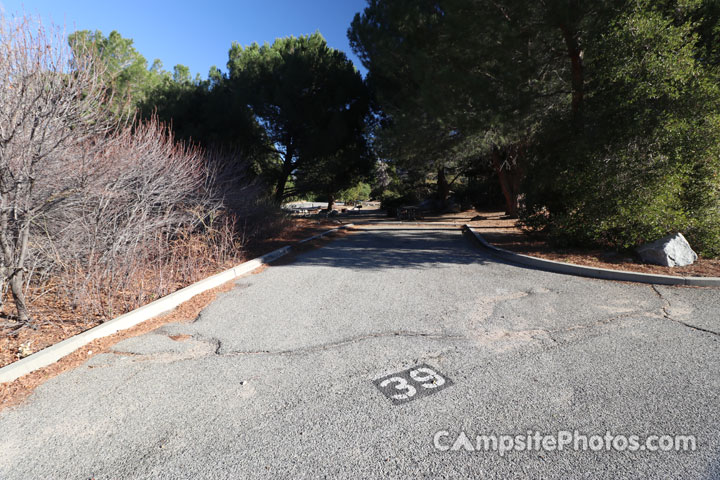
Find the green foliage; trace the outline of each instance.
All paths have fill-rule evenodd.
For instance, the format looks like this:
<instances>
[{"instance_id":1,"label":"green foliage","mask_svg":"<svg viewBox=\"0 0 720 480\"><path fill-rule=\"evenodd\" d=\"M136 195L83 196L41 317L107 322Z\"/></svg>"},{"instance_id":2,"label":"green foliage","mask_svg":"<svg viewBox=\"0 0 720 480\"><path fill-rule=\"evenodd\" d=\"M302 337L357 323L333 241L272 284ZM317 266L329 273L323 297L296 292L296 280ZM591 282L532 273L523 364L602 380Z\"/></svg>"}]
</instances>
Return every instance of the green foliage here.
<instances>
[{"instance_id":1,"label":"green foliage","mask_svg":"<svg viewBox=\"0 0 720 480\"><path fill-rule=\"evenodd\" d=\"M436 188L438 199L453 189L459 202L478 204L494 201L502 190L509 213L523 205L522 220L527 228L544 230L558 243L630 248L680 230L704 256L720 256L720 3L714 0L596 0L548 0L541 2L513 0L368 0L367 8L355 17L348 33L351 44L369 71L366 83L344 54L329 47L320 34L279 39L272 44L231 45L226 75L213 66L206 81L193 77L182 64L167 73L158 60L150 67L129 41L113 31L106 39L100 32L77 31L69 40L74 49L92 48L106 66L108 91L114 95L117 113L128 114L139 105L144 116L156 113L171 124L179 138L234 151L251 160L253 171L273 184L276 202L294 196L346 199L372 195L389 207L418 203ZM501 183L488 184L495 175Z\"/></svg>"},{"instance_id":2,"label":"green foliage","mask_svg":"<svg viewBox=\"0 0 720 480\"><path fill-rule=\"evenodd\" d=\"M355 185L349 188L347 188L341 191L338 196L339 200L346 203L355 203L369 200L371 193L371 187L368 183L360 182Z\"/></svg>"},{"instance_id":3,"label":"green foliage","mask_svg":"<svg viewBox=\"0 0 720 480\"><path fill-rule=\"evenodd\" d=\"M368 93L360 75L343 52L330 48L319 33L307 36L281 38L270 44L253 44L244 48L236 43L231 46L228 63L229 75L228 83L231 89L247 92L247 103L266 131L269 141L283 164L274 176L276 200L280 201L287 196L309 192L333 195L356 182L358 178L367 174L372 166L371 156L365 140L365 124L368 113ZM294 176L295 191L286 192L286 185L290 175Z\"/></svg>"},{"instance_id":4,"label":"green foliage","mask_svg":"<svg viewBox=\"0 0 720 480\"><path fill-rule=\"evenodd\" d=\"M567 117L548 124L526 180L527 197L526 226L545 229L557 242L593 244L627 248L679 231L686 235L693 246L707 256L720 255L719 228L720 202L718 174L720 167L718 153L720 93L715 70L697 59L699 45L695 22L667 16L662 9L648 3L639 2L636 7L620 16L608 25L606 32L587 48L588 95L584 111L585 130L579 135L567 137Z\"/></svg>"},{"instance_id":5,"label":"green foliage","mask_svg":"<svg viewBox=\"0 0 720 480\"><path fill-rule=\"evenodd\" d=\"M79 31L69 36L69 43L76 52L92 51L104 66L108 95L114 98L116 113L131 117L138 109L141 116L148 118L154 115L171 126L176 138L233 154L227 157L241 158L250 163L252 171L274 185L277 201L290 194L319 194L331 196L356 183L368 174L373 164L371 150L367 143L365 130L369 107L367 89L360 75L344 53L329 47L320 34L280 39L271 45L242 47L234 43L229 53L229 75L224 75L216 66L210 69L207 80L192 76L188 67L178 64L168 73L157 59L148 70L146 59L136 51L131 40L114 31L106 38L101 32ZM288 181L292 181L293 191L284 191Z\"/></svg>"},{"instance_id":6,"label":"green foliage","mask_svg":"<svg viewBox=\"0 0 720 480\"><path fill-rule=\"evenodd\" d=\"M103 80L108 90L108 95L113 98L114 111L119 114L132 115L137 104L147 98L148 93L162 78L158 59L149 71L146 59L134 48L132 39L123 38L119 32L113 31L106 37L99 31L80 30L69 35L68 42L76 55L80 55L90 52L98 59L105 69Z\"/></svg>"},{"instance_id":7,"label":"green foliage","mask_svg":"<svg viewBox=\"0 0 720 480\"><path fill-rule=\"evenodd\" d=\"M548 114L558 97L557 79L568 68L556 62L548 68L549 57L558 57L552 42L559 35L546 24L541 6L519 1L461 0L425 1L405 0L371 0L363 13L356 15L349 32L351 44L369 70L368 82L375 96L375 106L381 121L376 135L377 149L381 156L413 176L436 177L443 170L447 176L467 175L479 162L490 163L491 151L502 152L507 165L513 167L517 158L507 155L529 142L540 120ZM441 200L444 183L437 181L437 196Z\"/></svg>"},{"instance_id":8,"label":"green foliage","mask_svg":"<svg viewBox=\"0 0 720 480\"><path fill-rule=\"evenodd\" d=\"M207 80L191 80L189 70L181 64L174 68L174 75L165 74L164 79L151 89L146 100L140 103L141 116L148 117L156 113L159 118L171 125L177 138L189 142L198 143L208 149L232 152L251 164L255 174L278 168L271 153L269 143L264 130L247 105L247 93L230 88L222 74L215 66L211 68Z\"/></svg>"},{"instance_id":9,"label":"green foliage","mask_svg":"<svg viewBox=\"0 0 720 480\"><path fill-rule=\"evenodd\" d=\"M719 115L720 97L718 90L720 4L713 0L625 0L523 2L519 0L369 0L366 10L354 18L349 34L352 45L369 71L368 81L373 91L379 124L375 139L382 157L395 168L404 186L392 188L400 195L421 191L419 187L438 166L464 174L455 189L459 198L483 198L469 191L472 176L490 162L501 181L506 198L517 195L518 204L524 204L523 222L530 229L544 229L557 243L602 245L626 249L680 230L703 255L720 255ZM519 178L525 178L519 192L507 191ZM489 188L479 180L473 188Z\"/></svg>"},{"instance_id":10,"label":"green foliage","mask_svg":"<svg viewBox=\"0 0 720 480\"><path fill-rule=\"evenodd\" d=\"M438 78L448 70L440 58L448 53L438 46L443 13L433 1L402 0L392 1L372 0L362 14L357 14L348 33L351 44L369 71L367 80L374 96L375 108L380 120L374 133L376 149L381 156L415 177L428 175L443 167L455 167L458 159L448 155L461 139L455 124L438 113L447 100ZM445 111L455 111L449 107Z\"/></svg>"}]
</instances>

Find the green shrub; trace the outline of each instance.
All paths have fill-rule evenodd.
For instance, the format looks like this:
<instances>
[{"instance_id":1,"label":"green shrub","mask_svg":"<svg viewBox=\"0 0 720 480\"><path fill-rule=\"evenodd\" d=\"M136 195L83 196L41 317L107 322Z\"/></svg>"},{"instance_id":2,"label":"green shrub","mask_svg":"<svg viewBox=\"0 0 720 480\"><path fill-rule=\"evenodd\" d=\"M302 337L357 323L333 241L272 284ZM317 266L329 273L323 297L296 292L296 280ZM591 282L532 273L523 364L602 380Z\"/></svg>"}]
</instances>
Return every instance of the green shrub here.
<instances>
[{"instance_id":1,"label":"green shrub","mask_svg":"<svg viewBox=\"0 0 720 480\"><path fill-rule=\"evenodd\" d=\"M682 232L698 252L705 256L720 256L720 119L720 93L715 73L697 60L691 23L678 24L646 6L622 16L608 30L587 62L588 72L594 80L584 105L584 124L581 132L569 135L568 120L561 118L547 123L528 169L525 183L526 197L522 221L527 228L544 230L556 243L594 245L628 249L672 233Z\"/></svg>"}]
</instances>

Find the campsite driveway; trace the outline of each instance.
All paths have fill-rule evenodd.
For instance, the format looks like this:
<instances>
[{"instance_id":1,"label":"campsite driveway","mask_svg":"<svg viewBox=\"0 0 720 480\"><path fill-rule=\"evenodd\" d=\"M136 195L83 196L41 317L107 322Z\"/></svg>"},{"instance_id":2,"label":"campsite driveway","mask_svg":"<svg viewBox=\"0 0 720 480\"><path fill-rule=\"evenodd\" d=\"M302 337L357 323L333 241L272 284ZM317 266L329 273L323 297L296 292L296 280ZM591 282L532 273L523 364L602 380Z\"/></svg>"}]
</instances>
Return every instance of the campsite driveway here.
<instances>
[{"instance_id":1,"label":"campsite driveway","mask_svg":"<svg viewBox=\"0 0 720 480\"><path fill-rule=\"evenodd\" d=\"M43 384L23 405L0 412L0 478L134 479L139 478L481 478L718 478L720 469L720 289L657 287L563 276L505 264L483 253L453 227L413 228L396 224L365 229L239 280L236 288L218 298L192 324L171 324L152 333L120 342L113 350ZM690 435L696 439L696 451L574 451L571 444L561 451L523 450L503 453L477 450L476 436L575 432L591 435Z\"/></svg>"}]
</instances>

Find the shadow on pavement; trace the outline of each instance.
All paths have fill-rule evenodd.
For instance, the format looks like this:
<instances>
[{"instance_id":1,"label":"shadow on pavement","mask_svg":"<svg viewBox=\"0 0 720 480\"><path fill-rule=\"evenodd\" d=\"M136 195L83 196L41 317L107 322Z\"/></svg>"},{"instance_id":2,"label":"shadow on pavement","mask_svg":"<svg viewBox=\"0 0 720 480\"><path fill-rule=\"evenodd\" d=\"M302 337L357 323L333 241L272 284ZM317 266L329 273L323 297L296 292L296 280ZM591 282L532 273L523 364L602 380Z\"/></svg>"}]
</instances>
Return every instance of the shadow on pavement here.
<instances>
[{"instance_id":1,"label":"shadow on pavement","mask_svg":"<svg viewBox=\"0 0 720 480\"><path fill-rule=\"evenodd\" d=\"M486 257L475 249L473 245L465 239L459 228L427 229L407 228L364 228L347 237L333 241L316 250L301 254L291 262L279 262L274 265L317 266L327 266L356 269L420 268L447 265L459 265L480 264L494 262L490 257Z\"/></svg>"}]
</instances>

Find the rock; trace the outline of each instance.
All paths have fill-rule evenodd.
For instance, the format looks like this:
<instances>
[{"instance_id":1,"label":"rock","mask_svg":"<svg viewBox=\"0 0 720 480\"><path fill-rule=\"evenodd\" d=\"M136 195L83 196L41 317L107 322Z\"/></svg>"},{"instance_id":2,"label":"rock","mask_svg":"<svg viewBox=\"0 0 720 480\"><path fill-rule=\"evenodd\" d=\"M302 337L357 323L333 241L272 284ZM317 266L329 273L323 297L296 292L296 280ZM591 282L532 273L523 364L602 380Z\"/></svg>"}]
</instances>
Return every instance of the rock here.
<instances>
[{"instance_id":1,"label":"rock","mask_svg":"<svg viewBox=\"0 0 720 480\"><path fill-rule=\"evenodd\" d=\"M669 235L652 243L640 246L636 250L639 255L644 262L673 267L676 266L685 266L694 263L698 258L697 254L694 252L685 238L681 233L674 235Z\"/></svg>"}]
</instances>

